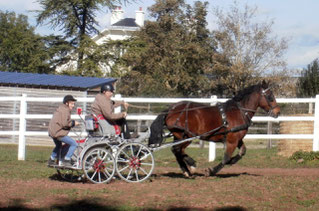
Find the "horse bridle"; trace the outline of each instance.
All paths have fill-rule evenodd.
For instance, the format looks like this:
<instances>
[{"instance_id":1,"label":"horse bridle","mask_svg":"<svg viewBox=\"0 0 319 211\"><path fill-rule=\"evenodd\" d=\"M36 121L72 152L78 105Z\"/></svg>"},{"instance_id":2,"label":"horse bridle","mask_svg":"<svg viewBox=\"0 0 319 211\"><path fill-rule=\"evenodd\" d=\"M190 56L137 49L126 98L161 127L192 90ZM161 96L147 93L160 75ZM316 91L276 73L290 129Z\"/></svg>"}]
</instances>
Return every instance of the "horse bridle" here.
<instances>
[{"instance_id":1,"label":"horse bridle","mask_svg":"<svg viewBox=\"0 0 319 211\"><path fill-rule=\"evenodd\" d=\"M262 89L261 94L261 95L265 97L267 103L270 108L269 112L268 110L268 115L271 116L271 113L272 115L274 109L280 106L277 104L276 106L272 106L271 103L272 102L269 98L269 94L268 96L267 91L268 91L271 89L269 88L266 89Z\"/></svg>"},{"instance_id":2,"label":"horse bridle","mask_svg":"<svg viewBox=\"0 0 319 211\"><path fill-rule=\"evenodd\" d=\"M272 101L268 99L269 97L270 96L266 93L271 89L269 88L265 89L262 89L261 94L259 100L260 102L261 97L264 96L268 105L270 108L270 109L267 114L270 116L273 112L274 109L278 107L279 107L279 105L273 106L271 104ZM253 109L244 108L240 106L238 106L242 111L255 113L258 111ZM247 113L244 114L247 115Z\"/></svg>"}]
</instances>

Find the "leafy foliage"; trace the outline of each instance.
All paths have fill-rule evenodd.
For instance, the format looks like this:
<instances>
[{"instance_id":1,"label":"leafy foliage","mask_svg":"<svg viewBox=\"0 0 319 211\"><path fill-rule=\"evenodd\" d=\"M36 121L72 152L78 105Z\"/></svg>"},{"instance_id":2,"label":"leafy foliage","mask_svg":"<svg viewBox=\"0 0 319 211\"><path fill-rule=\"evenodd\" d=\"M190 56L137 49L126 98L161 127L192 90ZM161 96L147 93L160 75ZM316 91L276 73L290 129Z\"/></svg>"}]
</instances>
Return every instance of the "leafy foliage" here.
<instances>
[{"instance_id":1,"label":"leafy foliage","mask_svg":"<svg viewBox=\"0 0 319 211\"><path fill-rule=\"evenodd\" d=\"M286 64L283 58L283 54L287 48L287 40L283 38L279 39L275 36L271 36L273 22L267 22L257 23L253 22L256 15L257 8L251 8L246 5L243 10L240 9L236 2L231 7L229 12L225 13L217 8L215 12L218 28L212 33L218 46L217 51L220 54L214 54L214 75L219 83L216 87L220 95L229 95L250 85L256 84L262 78L270 77L278 81L282 81L285 77Z\"/></svg>"},{"instance_id":2,"label":"leafy foliage","mask_svg":"<svg viewBox=\"0 0 319 211\"><path fill-rule=\"evenodd\" d=\"M319 94L319 62L317 58L316 60L315 60L307 66L307 69L303 69L301 77L299 78L298 85L298 95L301 97L314 97L318 92Z\"/></svg>"},{"instance_id":3,"label":"leafy foliage","mask_svg":"<svg viewBox=\"0 0 319 211\"><path fill-rule=\"evenodd\" d=\"M212 40L206 27L207 23L205 19L207 13L206 8L208 3L196 2L193 8L182 0L171 0L165 1L157 0L155 4L149 8L150 15L156 20L147 22L144 27L133 38L121 60L121 66L118 68L130 67L122 77L121 92L128 95L161 96L201 96L209 91L210 87L208 78L205 75L211 64L214 47Z\"/></svg>"},{"instance_id":4,"label":"leafy foliage","mask_svg":"<svg viewBox=\"0 0 319 211\"><path fill-rule=\"evenodd\" d=\"M289 159L292 160L297 161L302 159L304 162L308 161L319 160L319 152L309 151L311 152L304 151L300 151L302 150L298 151L294 153L293 154Z\"/></svg>"},{"instance_id":5,"label":"leafy foliage","mask_svg":"<svg viewBox=\"0 0 319 211\"><path fill-rule=\"evenodd\" d=\"M54 71L49 61L51 57L52 50L50 48L49 43L49 39L44 38L39 35L35 34L34 27L29 26L27 17L23 15L17 15L13 12L4 12L0 11L0 70L3 71L31 72L42 73L49 73Z\"/></svg>"},{"instance_id":6,"label":"leafy foliage","mask_svg":"<svg viewBox=\"0 0 319 211\"><path fill-rule=\"evenodd\" d=\"M131 2L127 0L52 0L37 0L43 9L35 12L37 12L37 23L40 24L48 23L53 29L57 28L62 30L64 34L64 39L68 40L73 49L65 59L72 63L76 63L71 69L64 72L72 75L93 76L101 76L102 74L98 66L100 59L100 55L96 56L94 54L97 46L90 38L91 34L98 33L97 26L98 24L95 18L98 11L106 7L112 9L117 5L122 3Z\"/></svg>"}]
</instances>

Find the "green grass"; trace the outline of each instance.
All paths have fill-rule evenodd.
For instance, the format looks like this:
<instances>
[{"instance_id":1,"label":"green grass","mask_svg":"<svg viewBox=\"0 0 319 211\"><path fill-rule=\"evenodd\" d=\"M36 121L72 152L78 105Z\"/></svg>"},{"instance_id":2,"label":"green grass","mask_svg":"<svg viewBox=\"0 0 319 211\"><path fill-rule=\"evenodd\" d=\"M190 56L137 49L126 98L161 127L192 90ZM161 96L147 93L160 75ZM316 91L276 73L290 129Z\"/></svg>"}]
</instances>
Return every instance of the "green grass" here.
<instances>
[{"instance_id":1,"label":"green grass","mask_svg":"<svg viewBox=\"0 0 319 211\"><path fill-rule=\"evenodd\" d=\"M212 203L216 206L222 207L235 206L242 206L256 210L285 210L295 207L299 210L306 210L318 208L319 195L316 191L319 184L319 179L315 177L286 176L268 175L264 176L244 174L226 177L214 177L190 179L159 174L155 179L139 184L133 184L116 181L103 187L85 184L73 185L66 182L57 182L53 188L30 188L20 202L18 197L10 203L10 208L18 207L23 208L26 202L31 203L37 199L44 199L48 197L58 198L62 197L68 200L68 204L54 205L43 210L72 210L90 208L96 210L140 210L154 210L159 205L166 209L176 206L181 208L185 204L191 207L199 204ZM12 184L16 181L30 181L30 185L42 179L42 184L51 177L56 174L56 170L47 167L46 163L53 147L41 147L27 146L26 153L26 161L17 161L18 146L14 145L0 145L0 174L3 181ZM310 162L298 163L294 160L282 157L277 155L277 149L247 149L247 154L235 165L259 168L284 168L319 167L319 161L314 159ZM185 151L197 161L198 167L203 168L210 167L220 162L223 156L223 149L217 149L217 159L213 163L208 162L208 149L189 148ZM171 150L167 148L154 153L155 161L155 168L160 167L178 167ZM145 200L142 206L137 199L143 199L135 196L145 196ZM193 195L200 195L200 197L183 199ZM179 186L186 187L180 192ZM193 199L193 205L188 204ZM249 200L241 204L244 199Z\"/></svg>"},{"instance_id":2,"label":"green grass","mask_svg":"<svg viewBox=\"0 0 319 211\"><path fill-rule=\"evenodd\" d=\"M14 145L0 145L0 174L5 178L18 178L27 180L34 178L49 178L52 174L56 173L56 170L47 168L46 164L52 148L44 147L36 147L34 146L30 147L26 147L26 161L18 161L18 146Z\"/></svg>"},{"instance_id":3,"label":"green grass","mask_svg":"<svg viewBox=\"0 0 319 211\"><path fill-rule=\"evenodd\" d=\"M278 155L277 148L273 148L269 149L247 149L246 155L235 165L238 165L247 167L264 168L282 168L315 167L319 167L319 160L315 160L307 162L298 163L294 160L284 157ZM197 148L187 148L185 152L196 160L199 167L210 167L217 164L222 161L224 154L224 149L217 149L216 154L216 158L214 162L208 162L208 148L201 149ZM160 166L171 167L178 167L175 158L170 149L164 149L154 153L156 165ZM237 149L233 155L237 154Z\"/></svg>"},{"instance_id":4,"label":"green grass","mask_svg":"<svg viewBox=\"0 0 319 211\"><path fill-rule=\"evenodd\" d=\"M0 176L7 178L20 178L26 180L36 178L47 178L56 173L56 170L51 168L47 168L47 160L52 150L52 147L48 147L26 146L26 161L18 161L18 145L0 145ZM238 165L247 167L266 168L278 168L319 167L319 161L315 160L299 163L293 160L277 155L277 151L276 147L271 149L247 149L246 155L236 164ZM190 148L190 147L185 151L197 161L197 166L201 168L210 167L219 163L223 159L224 149L217 149L216 154L216 160L213 162L208 162L208 149ZM154 151L155 164L156 166L165 167L178 167L175 157L169 148L168 148L155 152Z\"/></svg>"}]
</instances>

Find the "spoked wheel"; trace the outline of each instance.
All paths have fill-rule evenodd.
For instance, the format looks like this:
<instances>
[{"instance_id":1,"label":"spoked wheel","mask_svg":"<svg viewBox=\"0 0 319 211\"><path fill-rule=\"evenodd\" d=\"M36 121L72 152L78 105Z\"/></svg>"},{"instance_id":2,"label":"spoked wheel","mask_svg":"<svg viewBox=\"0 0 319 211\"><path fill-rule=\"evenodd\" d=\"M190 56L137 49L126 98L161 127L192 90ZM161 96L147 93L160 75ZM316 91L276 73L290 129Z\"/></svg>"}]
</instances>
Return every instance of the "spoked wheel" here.
<instances>
[{"instance_id":1,"label":"spoked wheel","mask_svg":"<svg viewBox=\"0 0 319 211\"><path fill-rule=\"evenodd\" d=\"M139 143L129 143L122 146L119 150L116 156L116 170L120 178L128 182L141 182L147 179L151 175L154 168L154 158L150 149L144 145Z\"/></svg>"},{"instance_id":2,"label":"spoked wheel","mask_svg":"<svg viewBox=\"0 0 319 211\"><path fill-rule=\"evenodd\" d=\"M57 169L57 172L60 178L69 182L78 182L82 181L83 177L82 178L83 173L80 169L80 171L78 170L70 169L64 168L66 169L60 168L62 169Z\"/></svg>"},{"instance_id":3,"label":"spoked wheel","mask_svg":"<svg viewBox=\"0 0 319 211\"><path fill-rule=\"evenodd\" d=\"M109 150L106 149L101 147L97 147L99 148L94 148L87 152L83 160L83 170L86 177L90 182L95 183L106 183L110 181L113 177L115 173L115 162L114 158Z\"/></svg>"}]
</instances>

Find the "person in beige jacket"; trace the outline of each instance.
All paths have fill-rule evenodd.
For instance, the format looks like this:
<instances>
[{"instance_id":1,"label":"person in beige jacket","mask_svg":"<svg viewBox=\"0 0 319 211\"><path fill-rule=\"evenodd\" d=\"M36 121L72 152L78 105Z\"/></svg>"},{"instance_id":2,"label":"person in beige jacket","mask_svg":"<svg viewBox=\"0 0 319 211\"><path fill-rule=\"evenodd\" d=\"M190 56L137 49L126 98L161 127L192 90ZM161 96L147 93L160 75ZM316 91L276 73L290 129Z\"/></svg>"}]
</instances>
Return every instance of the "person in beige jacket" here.
<instances>
[{"instance_id":1,"label":"person in beige jacket","mask_svg":"<svg viewBox=\"0 0 319 211\"><path fill-rule=\"evenodd\" d=\"M75 105L76 99L71 95L66 95L63 100L63 104L60 105L54 113L52 118L50 121L48 131L50 136L53 140L56 145L52 152L48 162L48 166L56 165L56 159L61 150L62 142L69 145L68 151L65 156L63 161L63 165L68 167L72 167L71 158L73 154L76 149L77 145L76 141L71 138L72 137L67 136L71 128L79 124L80 123L71 119L71 112Z\"/></svg>"},{"instance_id":2,"label":"person in beige jacket","mask_svg":"<svg viewBox=\"0 0 319 211\"><path fill-rule=\"evenodd\" d=\"M114 88L112 84L105 84L101 86L101 93L100 93L96 96L94 101L91 107L92 111L93 114L97 117L99 125L99 130L102 136L119 134L120 131L116 131L116 125L119 125L119 121L126 123L125 118L128 114L126 112L114 113L114 108L115 108L122 105L127 109L129 105L129 104L123 101L112 101L111 98L112 97L114 92ZM129 132L127 128L128 133L129 135Z\"/></svg>"}]
</instances>

